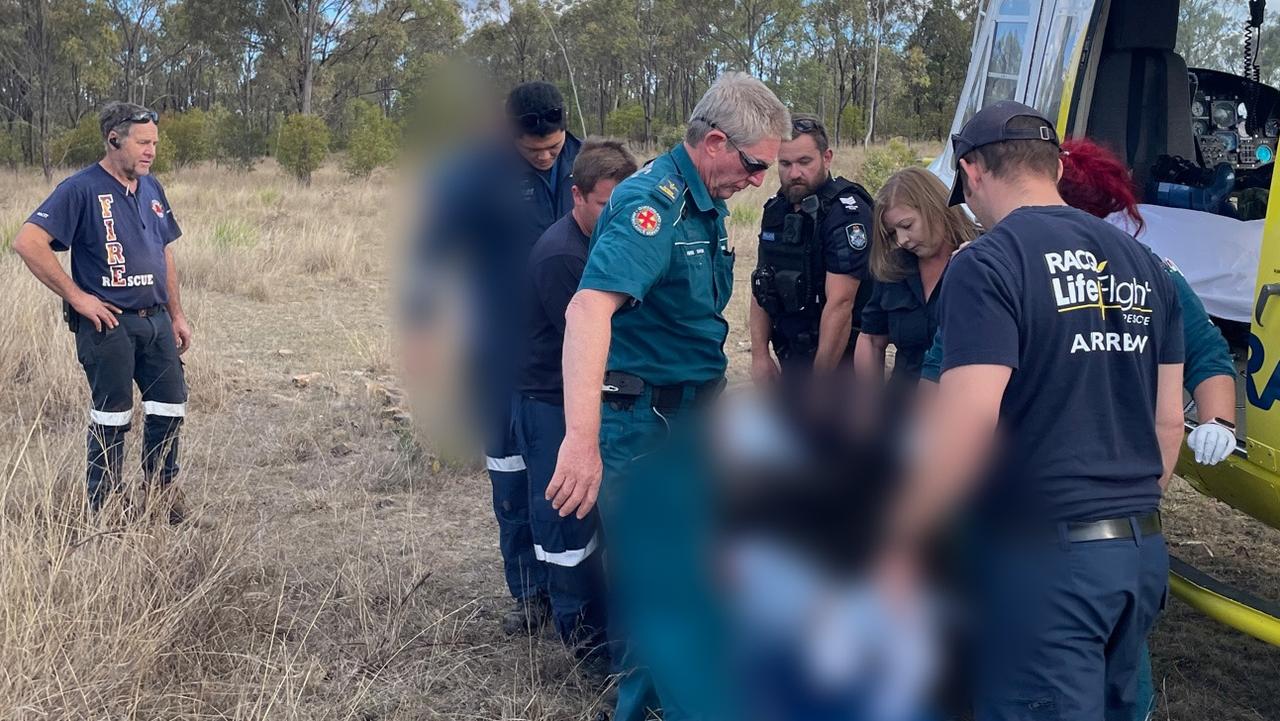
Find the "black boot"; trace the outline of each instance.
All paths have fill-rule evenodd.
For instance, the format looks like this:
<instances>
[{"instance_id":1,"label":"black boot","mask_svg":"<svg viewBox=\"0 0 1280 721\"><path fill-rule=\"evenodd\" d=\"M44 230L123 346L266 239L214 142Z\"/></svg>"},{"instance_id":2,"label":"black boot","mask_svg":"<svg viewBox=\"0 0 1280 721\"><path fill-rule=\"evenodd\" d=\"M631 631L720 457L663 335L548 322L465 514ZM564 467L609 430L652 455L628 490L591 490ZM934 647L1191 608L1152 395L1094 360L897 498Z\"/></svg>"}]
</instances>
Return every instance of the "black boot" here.
<instances>
[{"instance_id":1,"label":"black boot","mask_svg":"<svg viewBox=\"0 0 1280 721\"><path fill-rule=\"evenodd\" d=\"M542 594L523 599L517 599L511 608L501 617L501 628L506 635L533 635L541 631L550 615L550 608L548 600Z\"/></svg>"}]
</instances>

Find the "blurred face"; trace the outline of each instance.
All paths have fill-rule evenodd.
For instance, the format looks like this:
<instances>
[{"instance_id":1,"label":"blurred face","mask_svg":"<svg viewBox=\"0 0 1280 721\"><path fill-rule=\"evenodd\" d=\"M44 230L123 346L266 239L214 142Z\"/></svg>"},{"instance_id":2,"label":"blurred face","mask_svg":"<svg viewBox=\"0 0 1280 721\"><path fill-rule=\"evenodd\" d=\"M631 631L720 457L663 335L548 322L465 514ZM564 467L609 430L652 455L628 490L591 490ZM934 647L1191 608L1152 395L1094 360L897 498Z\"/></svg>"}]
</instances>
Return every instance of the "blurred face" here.
<instances>
[{"instance_id":1,"label":"blurred face","mask_svg":"<svg viewBox=\"0 0 1280 721\"><path fill-rule=\"evenodd\" d=\"M109 135L117 140L119 148L111 148L112 156L117 167L126 178L133 180L140 176L147 175L156 156L158 141L158 128L153 122L134 123L129 126L127 135L120 135L114 132Z\"/></svg>"},{"instance_id":2,"label":"blurred face","mask_svg":"<svg viewBox=\"0 0 1280 721\"><path fill-rule=\"evenodd\" d=\"M805 197L814 193L828 178L833 151L829 148L824 152L819 152L816 142L810 134L799 134L794 139L781 143L778 155L778 170L782 191L791 203L798 203Z\"/></svg>"},{"instance_id":3,"label":"blurred face","mask_svg":"<svg viewBox=\"0 0 1280 721\"><path fill-rule=\"evenodd\" d=\"M897 246L921 259L935 258L940 252L950 252L944 248L944 240L934 233L917 209L900 204L890 207L883 216L889 236Z\"/></svg>"},{"instance_id":4,"label":"blurred face","mask_svg":"<svg viewBox=\"0 0 1280 721\"><path fill-rule=\"evenodd\" d=\"M573 186L572 191L574 202L574 214L580 225L588 235L595 226L600 215L603 211L617 182L611 179L602 179L596 183L595 187L588 193L584 195L577 186Z\"/></svg>"},{"instance_id":5,"label":"blurred face","mask_svg":"<svg viewBox=\"0 0 1280 721\"><path fill-rule=\"evenodd\" d=\"M725 200L749 186L760 187L764 182L768 169L777 160L780 144L780 138L766 138L750 146L738 146L721 131L713 129L706 137L701 145L706 162L697 163L712 198ZM757 170L748 167L752 162L767 166Z\"/></svg>"},{"instance_id":6,"label":"blurred face","mask_svg":"<svg viewBox=\"0 0 1280 721\"><path fill-rule=\"evenodd\" d=\"M516 146L521 155L531 166L540 171L550 170L564 147L566 133L562 129L544 136L532 135L522 135L517 137L515 141Z\"/></svg>"}]
</instances>

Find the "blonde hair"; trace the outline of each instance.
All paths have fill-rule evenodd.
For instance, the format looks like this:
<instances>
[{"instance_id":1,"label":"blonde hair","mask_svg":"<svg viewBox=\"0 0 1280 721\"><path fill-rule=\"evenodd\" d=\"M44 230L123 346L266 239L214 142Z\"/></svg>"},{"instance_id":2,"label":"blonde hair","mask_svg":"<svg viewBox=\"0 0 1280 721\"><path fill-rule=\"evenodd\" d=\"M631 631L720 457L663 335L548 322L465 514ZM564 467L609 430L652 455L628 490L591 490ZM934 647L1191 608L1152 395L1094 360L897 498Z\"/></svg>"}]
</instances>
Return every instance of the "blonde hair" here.
<instances>
[{"instance_id":1,"label":"blonde hair","mask_svg":"<svg viewBox=\"0 0 1280 721\"><path fill-rule=\"evenodd\" d=\"M897 206L907 206L918 212L931 233L940 233L944 238L945 252L953 252L962 244L978 237L978 229L960 206L948 207L949 189L934 175L923 167L911 167L899 171L888 179L875 198L875 218L870 263L871 272L878 281L891 282L902 280L910 273L907 258L908 252L898 247L884 217L890 208Z\"/></svg>"}]
</instances>

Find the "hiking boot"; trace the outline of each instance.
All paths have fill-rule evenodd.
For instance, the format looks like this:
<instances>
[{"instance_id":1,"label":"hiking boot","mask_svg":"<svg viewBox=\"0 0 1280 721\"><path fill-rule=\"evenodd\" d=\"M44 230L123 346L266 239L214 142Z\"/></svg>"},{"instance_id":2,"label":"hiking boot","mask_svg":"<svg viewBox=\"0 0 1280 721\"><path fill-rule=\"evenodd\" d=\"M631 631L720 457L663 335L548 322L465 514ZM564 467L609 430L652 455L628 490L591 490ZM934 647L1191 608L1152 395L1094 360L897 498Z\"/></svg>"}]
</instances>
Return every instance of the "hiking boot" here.
<instances>
[{"instance_id":1,"label":"hiking boot","mask_svg":"<svg viewBox=\"0 0 1280 721\"><path fill-rule=\"evenodd\" d=\"M517 599L509 610L502 616L501 623L502 631L509 636L522 635L533 635L541 631L549 617L550 611L549 603L545 597L539 594L529 598Z\"/></svg>"}]
</instances>

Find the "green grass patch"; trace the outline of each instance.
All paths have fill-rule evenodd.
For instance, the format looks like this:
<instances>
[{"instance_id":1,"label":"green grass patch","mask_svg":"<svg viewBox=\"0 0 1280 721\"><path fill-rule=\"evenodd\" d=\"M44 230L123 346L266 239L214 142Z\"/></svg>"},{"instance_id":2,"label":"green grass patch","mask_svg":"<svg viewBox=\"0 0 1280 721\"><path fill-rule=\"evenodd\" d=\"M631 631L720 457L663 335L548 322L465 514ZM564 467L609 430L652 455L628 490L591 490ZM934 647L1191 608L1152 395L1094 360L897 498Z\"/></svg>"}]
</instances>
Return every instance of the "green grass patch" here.
<instances>
[{"instance_id":1,"label":"green grass patch","mask_svg":"<svg viewBox=\"0 0 1280 721\"><path fill-rule=\"evenodd\" d=\"M12 244L19 230L23 223L21 220L8 221L0 222L0 252L9 252L12 248Z\"/></svg>"},{"instance_id":2,"label":"green grass patch","mask_svg":"<svg viewBox=\"0 0 1280 721\"><path fill-rule=\"evenodd\" d=\"M265 206L274 206L282 199L282 192L278 189L269 187L261 190L258 194L259 201Z\"/></svg>"},{"instance_id":3,"label":"green grass patch","mask_svg":"<svg viewBox=\"0 0 1280 721\"><path fill-rule=\"evenodd\" d=\"M761 214L761 209L752 205L737 205L731 209L730 220L730 224L738 224L755 225L759 222Z\"/></svg>"},{"instance_id":4,"label":"green grass patch","mask_svg":"<svg viewBox=\"0 0 1280 721\"><path fill-rule=\"evenodd\" d=\"M257 245L258 239L258 231L254 226L242 220L233 219L219 221L215 224L211 238L212 244L218 247L230 249L235 248L251 248Z\"/></svg>"}]
</instances>

